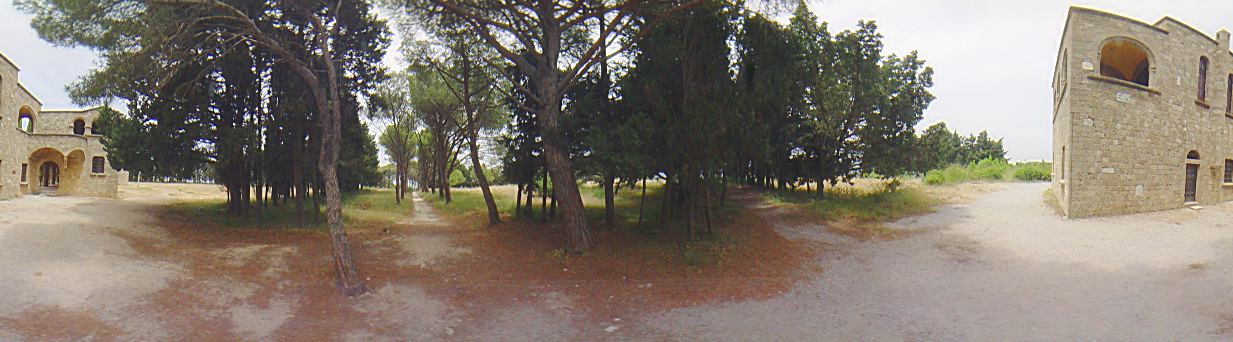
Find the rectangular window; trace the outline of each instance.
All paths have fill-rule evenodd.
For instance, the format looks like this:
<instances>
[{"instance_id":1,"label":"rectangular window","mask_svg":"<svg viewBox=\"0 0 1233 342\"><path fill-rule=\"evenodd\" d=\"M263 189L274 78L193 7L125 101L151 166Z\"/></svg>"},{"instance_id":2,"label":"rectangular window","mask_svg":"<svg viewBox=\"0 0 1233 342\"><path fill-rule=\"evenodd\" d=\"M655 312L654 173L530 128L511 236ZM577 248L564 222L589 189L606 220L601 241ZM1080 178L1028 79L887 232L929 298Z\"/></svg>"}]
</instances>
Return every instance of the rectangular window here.
<instances>
[{"instance_id":1,"label":"rectangular window","mask_svg":"<svg viewBox=\"0 0 1233 342\"><path fill-rule=\"evenodd\" d=\"M27 183L27 174L28 164L23 163L21 166L21 171L20 182L23 183Z\"/></svg>"},{"instance_id":2,"label":"rectangular window","mask_svg":"<svg viewBox=\"0 0 1233 342\"><path fill-rule=\"evenodd\" d=\"M104 173L105 161L103 157L93 157L92 162L92 173L99 174Z\"/></svg>"},{"instance_id":3,"label":"rectangular window","mask_svg":"<svg viewBox=\"0 0 1233 342\"><path fill-rule=\"evenodd\" d=\"M1223 183L1233 183L1233 160L1227 159L1225 161L1224 177Z\"/></svg>"},{"instance_id":4,"label":"rectangular window","mask_svg":"<svg viewBox=\"0 0 1233 342\"><path fill-rule=\"evenodd\" d=\"M1228 75L1228 83L1226 99L1226 113L1233 113L1233 74Z\"/></svg>"}]
</instances>

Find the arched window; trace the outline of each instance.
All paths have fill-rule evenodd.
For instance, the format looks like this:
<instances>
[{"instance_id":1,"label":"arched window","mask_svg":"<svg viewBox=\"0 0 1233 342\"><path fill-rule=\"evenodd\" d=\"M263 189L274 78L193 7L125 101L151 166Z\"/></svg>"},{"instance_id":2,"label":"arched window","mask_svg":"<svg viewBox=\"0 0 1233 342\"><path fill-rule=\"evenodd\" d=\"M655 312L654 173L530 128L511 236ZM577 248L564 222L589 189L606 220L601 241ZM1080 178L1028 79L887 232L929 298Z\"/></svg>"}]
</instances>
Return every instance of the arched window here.
<instances>
[{"instance_id":1,"label":"arched window","mask_svg":"<svg viewBox=\"0 0 1233 342\"><path fill-rule=\"evenodd\" d=\"M1186 158L1188 159L1199 160L1200 156L1198 152L1194 150L1192 150L1187 153Z\"/></svg>"},{"instance_id":2,"label":"arched window","mask_svg":"<svg viewBox=\"0 0 1233 342\"><path fill-rule=\"evenodd\" d=\"M99 121L96 119L91 122L90 129L90 133L92 134L99 135L103 134L104 128L99 125Z\"/></svg>"},{"instance_id":3,"label":"arched window","mask_svg":"<svg viewBox=\"0 0 1233 342\"><path fill-rule=\"evenodd\" d=\"M23 131L30 133L33 133L34 123L33 121L34 119L31 113L25 108L19 113L18 124L18 128Z\"/></svg>"},{"instance_id":4,"label":"arched window","mask_svg":"<svg viewBox=\"0 0 1233 342\"><path fill-rule=\"evenodd\" d=\"M1147 52L1143 47L1132 41L1125 39L1115 39L1107 41L1102 47L1100 54L1100 75L1123 80L1145 86L1149 86L1150 70L1150 64Z\"/></svg>"},{"instance_id":5,"label":"arched window","mask_svg":"<svg viewBox=\"0 0 1233 342\"><path fill-rule=\"evenodd\" d=\"M92 158L92 163L91 172L96 174L100 174L104 173L105 167L105 159L100 156L96 156Z\"/></svg>"},{"instance_id":6,"label":"arched window","mask_svg":"<svg viewBox=\"0 0 1233 342\"><path fill-rule=\"evenodd\" d=\"M78 119L74 121L73 126L73 134L78 135L84 135L85 131L85 124L84 120L80 119Z\"/></svg>"},{"instance_id":7,"label":"arched window","mask_svg":"<svg viewBox=\"0 0 1233 342\"><path fill-rule=\"evenodd\" d=\"M1201 56L1199 60L1198 87L1198 93L1197 91L1199 101L1206 101L1206 94L1207 72L1209 63L1207 57Z\"/></svg>"}]
</instances>

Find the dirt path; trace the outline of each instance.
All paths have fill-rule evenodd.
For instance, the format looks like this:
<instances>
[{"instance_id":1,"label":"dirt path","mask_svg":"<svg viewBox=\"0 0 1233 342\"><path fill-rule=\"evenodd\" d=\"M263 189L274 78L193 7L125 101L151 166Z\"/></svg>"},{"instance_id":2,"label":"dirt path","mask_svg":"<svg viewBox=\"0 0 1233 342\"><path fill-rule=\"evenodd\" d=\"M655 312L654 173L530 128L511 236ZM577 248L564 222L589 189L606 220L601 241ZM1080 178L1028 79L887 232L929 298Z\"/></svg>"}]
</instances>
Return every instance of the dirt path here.
<instances>
[{"instance_id":1,"label":"dirt path","mask_svg":"<svg viewBox=\"0 0 1233 342\"><path fill-rule=\"evenodd\" d=\"M816 239L832 246L819 261L824 271L819 278L804 283L783 296L763 301L752 301L679 309L648 319L650 330L671 339L745 341L753 340L1229 340L1233 326L1233 229L1227 221L1233 214L1233 205L1225 204L1197 211L1187 209L1107 218L1062 220L1041 202L1047 183L1011 184L968 204L947 206L933 214L901 220L894 225L902 229L923 229L927 232L888 242L860 242L825 232L802 233L800 226L788 233L799 238Z\"/></svg>"}]
</instances>

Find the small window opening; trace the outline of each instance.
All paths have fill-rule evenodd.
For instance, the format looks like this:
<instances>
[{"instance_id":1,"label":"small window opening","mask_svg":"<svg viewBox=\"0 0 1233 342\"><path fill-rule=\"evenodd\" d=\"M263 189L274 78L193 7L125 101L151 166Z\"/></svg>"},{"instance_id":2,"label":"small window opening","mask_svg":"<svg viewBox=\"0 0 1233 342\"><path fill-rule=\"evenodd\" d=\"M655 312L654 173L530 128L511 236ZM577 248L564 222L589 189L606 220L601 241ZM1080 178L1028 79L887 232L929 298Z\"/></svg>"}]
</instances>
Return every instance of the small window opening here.
<instances>
[{"instance_id":1,"label":"small window opening","mask_svg":"<svg viewBox=\"0 0 1233 342\"><path fill-rule=\"evenodd\" d=\"M28 164L24 163L22 164L21 165L21 169L20 182L23 183L27 183L28 181L27 170L28 172Z\"/></svg>"},{"instance_id":2,"label":"small window opening","mask_svg":"<svg viewBox=\"0 0 1233 342\"><path fill-rule=\"evenodd\" d=\"M1187 153L1186 158L1189 159L1199 160L1200 156L1198 152L1194 150L1192 150Z\"/></svg>"},{"instance_id":3,"label":"small window opening","mask_svg":"<svg viewBox=\"0 0 1233 342\"><path fill-rule=\"evenodd\" d=\"M105 158L97 156L92 158L92 173L99 174L104 173L105 167Z\"/></svg>"},{"instance_id":4,"label":"small window opening","mask_svg":"<svg viewBox=\"0 0 1233 342\"><path fill-rule=\"evenodd\" d=\"M1209 63L1207 57L1201 55L1199 62L1198 85L1198 93L1197 91L1199 101L1206 101L1206 89L1207 77L1208 65Z\"/></svg>"},{"instance_id":5,"label":"small window opening","mask_svg":"<svg viewBox=\"0 0 1233 342\"><path fill-rule=\"evenodd\" d=\"M84 135L85 131L85 124L84 120L79 119L74 121L73 126L73 134L78 135Z\"/></svg>"},{"instance_id":6,"label":"small window opening","mask_svg":"<svg viewBox=\"0 0 1233 342\"><path fill-rule=\"evenodd\" d=\"M1225 163L1223 182L1226 183L1233 183L1233 160L1227 159L1226 158Z\"/></svg>"},{"instance_id":7,"label":"small window opening","mask_svg":"<svg viewBox=\"0 0 1233 342\"><path fill-rule=\"evenodd\" d=\"M1101 48L1100 61L1100 75L1115 78L1145 86L1149 86L1150 66L1147 53L1136 44L1125 40L1114 40L1107 43Z\"/></svg>"},{"instance_id":8,"label":"small window opening","mask_svg":"<svg viewBox=\"0 0 1233 342\"><path fill-rule=\"evenodd\" d=\"M1233 113L1233 74L1228 74L1228 85L1226 89L1227 92L1226 97L1226 113Z\"/></svg>"}]
</instances>

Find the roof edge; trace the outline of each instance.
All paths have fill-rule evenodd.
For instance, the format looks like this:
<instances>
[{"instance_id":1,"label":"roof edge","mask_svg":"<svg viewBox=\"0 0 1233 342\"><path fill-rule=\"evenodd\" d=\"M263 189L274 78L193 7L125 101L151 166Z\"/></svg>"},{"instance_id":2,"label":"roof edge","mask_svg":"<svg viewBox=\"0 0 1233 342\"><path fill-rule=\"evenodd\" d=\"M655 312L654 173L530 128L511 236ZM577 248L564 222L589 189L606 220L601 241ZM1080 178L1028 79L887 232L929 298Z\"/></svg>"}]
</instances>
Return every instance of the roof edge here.
<instances>
[{"instance_id":1,"label":"roof edge","mask_svg":"<svg viewBox=\"0 0 1233 342\"><path fill-rule=\"evenodd\" d=\"M13 66L17 71L21 70L20 66L19 66L9 58L2 52L0 52L0 60L2 60Z\"/></svg>"},{"instance_id":2,"label":"roof edge","mask_svg":"<svg viewBox=\"0 0 1233 342\"><path fill-rule=\"evenodd\" d=\"M1162 33L1169 34L1168 30L1158 26L1128 16L1115 13L1108 11L1077 5L1071 5L1068 16L1078 12L1082 12L1107 17L1140 25L1147 28L1155 30Z\"/></svg>"},{"instance_id":3,"label":"roof edge","mask_svg":"<svg viewBox=\"0 0 1233 342\"><path fill-rule=\"evenodd\" d=\"M80 113L97 110L107 106L101 105L97 105L97 106L82 108L69 109L61 108L46 109L40 110L40 113Z\"/></svg>"},{"instance_id":4,"label":"roof edge","mask_svg":"<svg viewBox=\"0 0 1233 342\"><path fill-rule=\"evenodd\" d=\"M1219 45L1219 42L1214 38L1204 32L1199 30L1188 24L1178 19L1166 15L1158 20L1152 25L1158 27L1166 21L1170 21L1179 25L1197 34L1206 39L1215 45Z\"/></svg>"},{"instance_id":5,"label":"roof edge","mask_svg":"<svg viewBox=\"0 0 1233 342\"><path fill-rule=\"evenodd\" d=\"M33 99L41 106L44 104L38 97L27 88L19 81L16 82L13 83L17 84L17 86Z\"/></svg>"}]
</instances>

